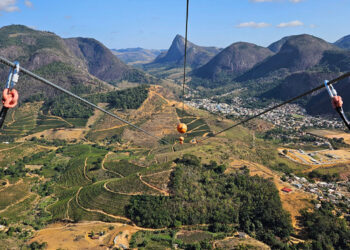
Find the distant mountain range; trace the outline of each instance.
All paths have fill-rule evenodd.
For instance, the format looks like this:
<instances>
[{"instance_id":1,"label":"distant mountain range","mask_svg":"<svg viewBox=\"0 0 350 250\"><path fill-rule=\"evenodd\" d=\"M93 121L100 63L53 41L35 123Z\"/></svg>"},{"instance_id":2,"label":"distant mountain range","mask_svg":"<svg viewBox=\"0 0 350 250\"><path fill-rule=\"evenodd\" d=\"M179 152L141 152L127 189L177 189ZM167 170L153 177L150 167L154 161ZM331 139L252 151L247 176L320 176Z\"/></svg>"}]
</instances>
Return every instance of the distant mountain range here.
<instances>
[{"instance_id":1,"label":"distant mountain range","mask_svg":"<svg viewBox=\"0 0 350 250\"><path fill-rule=\"evenodd\" d=\"M265 48L254 44L242 42L235 43L222 50L215 47L204 47L188 42L188 65L193 69L192 77L196 82L195 86L202 86L214 88L232 85L242 89L240 93L268 99L275 99L284 100L301 93L323 82L324 79L331 79L345 72L350 71L350 36L345 36L333 44L311 35L305 34L285 37ZM91 38L71 38L63 39L51 32L37 31L22 25L11 25L0 28L0 54L11 60L17 60L26 68L69 89L79 84L87 86L109 89L114 85L123 80L141 83L155 83L155 78L144 72L127 65L123 62L99 41ZM170 69L183 66L184 38L177 34L168 51L137 49L128 49L113 51L132 64L138 62L132 60L147 60L158 55L151 63L145 64L145 67L164 67ZM319 114L330 111L329 100L323 101L326 92L322 91L302 100L303 105L310 113ZM54 91L28 78L23 77L18 87L22 94L22 99L37 93L52 95ZM350 100L346 100L350 89L350 84L339 84L339 94L344 96L344 108L350 111ZM8 73L8 67L0 67L0 76L5 80Z\"/></svg>"},{"instance_id":2,"label":"distant mountain range","mask_svg":"<svg viewBox=\"0 0 350 250\"><path fill-rule=\"evenodd\" d=\"M113 87L107 83L115 84L119 81L126 80L141 82L149 82L153 78L141 71L132 68L123 63L111 53L111 51L102 44L94 39L86 38L75 38L63 39L51 32L47 32L34 30L22 25L11 25L0 28L0 54L12 61L16 60L20 62L22 66L39 74L44 77L57 83L64 87L69 89L79 84L96 88L97 86L109 89ZM22 100L31 95L38 93L53 94L55 91L29 78L21 77L20 82L17 87L20 91ZM6 67L0 67L0 73L1 79L6 79L9 69Z\"/></svg>"},{"instance_id":3,"label":"distant mountain range","mask_svg":"<svg viewBox=\"0 0 350 250\"><path fill-rule=\"evenodd\" d=\"M126 49L111 49L112 53L125 63L130 65L139 64L143 64L152 62L155 58L165 51L165 50L150 49L138 48L128 48Z\"/></svg>"},{"instance_id":4,"label":"distant mountain range","mask_svg":"<svg viewBox=\"0 0 350 250\"><path fill-rule=\"evenodd\" d=\"M183 66L184 53L185 43L185 39L180 35L176 35L170 47L167 51L162 52L159 56L156 57L154 61L145 66L152 67L163 66L165 65L169 67L179 67ZM220 48L212 47L205 47L196 45L189 41L188 40L187 47L187 65L193 68L196 68L206 63L217 54L222 50Z\"/></svg>"}]
</instances>

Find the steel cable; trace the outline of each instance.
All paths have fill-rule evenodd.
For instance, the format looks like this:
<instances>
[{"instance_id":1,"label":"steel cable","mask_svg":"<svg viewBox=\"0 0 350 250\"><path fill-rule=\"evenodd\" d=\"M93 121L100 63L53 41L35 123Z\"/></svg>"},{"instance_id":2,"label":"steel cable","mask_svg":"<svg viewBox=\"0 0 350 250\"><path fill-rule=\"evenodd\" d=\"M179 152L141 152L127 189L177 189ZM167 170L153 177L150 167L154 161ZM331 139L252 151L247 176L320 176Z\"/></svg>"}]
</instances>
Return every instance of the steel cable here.
<instances>
[{"instance_id":1,"label":"steel cable","mask_svg":"<svg viewBox=\"0 0 350 250\"><path fill-rule=\"evenodd\" d=\"M89 106L93 107L93 108L101 111L115 118L124 123L129 125L134 128L152 137L157 139L157 140L165 142L166 144L170 143L165 140L160 138L137 126L126 120L102 108L94 104L75 94L51 82L20 66L20 72L21 72L35 79L56 89L84 103ZM7 59L0 56L0 62L11 67L15 67L16 65Z\"/></svg>"}]
</instances>

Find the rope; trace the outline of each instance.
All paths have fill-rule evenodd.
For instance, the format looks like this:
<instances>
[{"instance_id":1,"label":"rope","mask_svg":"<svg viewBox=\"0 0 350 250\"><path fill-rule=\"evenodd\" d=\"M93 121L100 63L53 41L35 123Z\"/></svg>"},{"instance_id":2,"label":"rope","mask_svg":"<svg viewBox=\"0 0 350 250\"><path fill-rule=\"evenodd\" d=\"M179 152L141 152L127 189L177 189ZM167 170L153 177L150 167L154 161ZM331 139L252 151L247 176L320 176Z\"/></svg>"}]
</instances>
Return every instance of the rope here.
<instances>
[{"instance_id":1,"label":"rope","mask_svg":"<svg viewBox=\"0 0 350 250\"><path fill-rule=\"evenodd\" d=\"M323 84L302 94L286 101L276 105L261 112L242 121L238 122L231 126L215 133L208 137L201 140L198 141L201 142L216 136L231 129L247 122L262 115L280 107L292 102L296 100L306 96L325 87L325 84ZM335 83L348 77L350 77L350 72L348 72L328 82L327 85L335 84Z\"/></svg>"},{"instance_id":2,"label":"rope","mask_svg":"<svg viewBox=\"0 0 350 250\"><path fill-rule=\"evenodd\" d=\"M188 25L188 20L189 4L189 0L187 0L186 13L186 23L185 36L185 40L184 57L184 66L183 83L183 93L182 97L183 101L183 110L184 112L185 100L185 90L186 74L186 70L187 52L187 43Z\"/></svg>"},{"instance_id":3,"label":"rope","mask_svg":"<svg viewBox=\"0 0 350 250\"><path fill-rule=\"evenodd\" d=\"M159 138L156 136L143 129L116 115L98 106L67 90L43 78L22 67L20 67L20 71L29 76L35 79L56 89L88 105L109 115L115 118L124 123L129 125L134 128L152 137L157 139L157 140L165 142L166 144L170 144L169 143L163 139ZM0 62L11 67L15 67L16 65L5 58L4 59L1 55L0 58Z\"/></svg>"}]
</instances>

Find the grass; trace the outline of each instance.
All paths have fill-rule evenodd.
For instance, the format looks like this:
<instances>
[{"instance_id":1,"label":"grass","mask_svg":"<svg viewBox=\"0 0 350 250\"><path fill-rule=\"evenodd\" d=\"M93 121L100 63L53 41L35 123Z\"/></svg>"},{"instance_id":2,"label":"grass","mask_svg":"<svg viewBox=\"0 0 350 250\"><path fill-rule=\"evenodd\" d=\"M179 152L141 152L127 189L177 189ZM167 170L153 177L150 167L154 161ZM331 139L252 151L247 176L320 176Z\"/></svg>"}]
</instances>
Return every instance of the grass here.
<instances>
[{"instance_id":1,"label":"grass","mask_svg":"<svg viewBox=\"0 0 350 250\"><path fill-rule=\"evenodd\" d=\"M60 180L60 183L66 186L77 186L86 185L91 183L91 181L86 178L84 174L84 166L86 157L84 156L80 156L73 158L69 161L66 169L67 169L62 176Z\"/></svg>"},{"instance_id":2,"label":"grass","mask_svg":"<svg viewBox=\"0 0 350 250\"><path fill-rule=\"evenodd\" d=\"M206 240L210 240L214 237L213 236L211 233L203 231L183 231L181 235L180 233L177 237L177 238L185 243L192 243L201 241Z\"/></svg>"},{"instance_id":3,"label":"grass","mask_svg":"<svg viewBox=\"0 0 350 250\"><path fill-rule=\"evenodd\" d=\"M36 125L36 119L38 115L39 110L42 104L42 103L38 102L30 105L28 104L24 104L14 109L9 111L7 115L3 130L5 135L10 135L14 137L17 137L25 135L30 131L34 129Z\"/></svg>"},{"instance_id":4,"label":"grass","mask_svg":"<svg viewBox=\"0 0 350 250\"><path fill-rule=\"evenodd\" d=\"M190 142L193 138L200 137L201 137L205 134L211 132L210 128L204 119L199 118L193 115L192 115L185 111L180 109L176 109L176 112L179 118L180 118L180 122L183 123L187 124L187 131L188 131L185 135L185 143L186 143ZM168 138L163 138L173 142L178 139L178 135L170 135L166 137Z\"/></svg>"},{"instance_id":5,"label":"grass","mask_svg":"<svg viewBox=\"0 0 350 250\"><path fill-rule=\"evenodd\" d=\"M92 141L101 141L107 138L111 138L116 135L118 135L121 137L125 128L126 127L122 127L120 128L111 129L100 131L90 131L87 136L88 139Z\"/></svg>"},{"instance_id":6,"label":"grass","mask_svg":"<svg viewBox=\"0 0 350 250\"><path fill-rule=\"evenodd\" d=\"M138 176L134 175L118 180L111 181L106 184L107 188L108 188L113 191L118 192L130 194L134 194L153 195L159 195L161 194L157 191L149 187L142 183Z\"/></svg>"},{"instance_id":7,"label":"grass","mask_svg":"<svg viewBox=\"0 0 350 250\"><path fill-rule=\"evenodd\" d=\"M110 170L111 171L116 172L124 176L132 175L145 169L145 168L137 166L137 165L131 163L127 160L125 159L123 159L118 161L106 161L104 165L106 169Z\"/></svg>"},{"instance_id":8,"label":"grass","mask_svg":"<svg viewBox=\"0 0 350 250\"><path fill-rule=\"evenodd\" d=\"M29 216L33 218L33 210L34 206L33 202L34 202L37 196L36 194L31 194L30 196L21 202L13 206L9 209L2 213L0 213L0 216L3 217L7 218L9 223L13 223L20 222L26 220L28 220Z\"/></svg>"},{"instance_id":9,"label":"grass","mask_svg":"<svg viewBox=\"0 0 350 250\"><path fill-rule=\"evenodd\" d=\"M24 182L10 186L9 187L5 189L0 191L0 210L4 209L8 206L23 198L28 194L29 190L29 184L25 182Z\"/></svg>"},{"instance_id":10,"label":"grass","mask_svg":"<svg viewBox=\"0 0 350 250\"><path fill-rule=\"evenodd\" d=\"M63 121L58 118L54 117L50 117L42 115L39 115L37 120L36 122L36 126L32 131L31 129L30 133L34 133L41 132L45 130L56 128L68 127L72 127L69 124Z\"/></svg>"},{"instance_id":11,"label":"grass","mask_svg":"<svg viewBox=\"0 0 350 250\"><path fill-rule=\"evenodd\" d=\"M68 212L69 218L73 220L74 221L98 221L113 222L117 222L117 220L113 218L97 212L90 212L83 209L78 205L75 198L74 198L70 201L69 206L69 210Z\"/></svg>"},{"instance_id":12,"label":"grass","mask_svg":"<svg viewBox=\"0 0 350 250\"><path fill-rule=\"evenodd\" d=\"M88 120L89 119L81 118L65 118L66 121L72 124L76 127L85 127Z\"/></svg>"},{"instance_id":13,"label":"grass","mask_svg":"<svg viewBox=\"0 0 350 250\"><path fill-rule=\"evenodd\" d=\"M65 218L66 218L66 214L67 204L69 200L73 197L74 197L78 190L78 187L67 189L61 189L57 188L55 191L56 197L59 200L50 206L46 208L52 215L52 221L61 220Z\"/></svg>"},{"instance_id":14,"label":"grass","mask_svg":"<svg viewBox=\"0 0 350 250\"><path fill-rule=\"evenodd\" d=\"M130 196L125 195L121 195L110 192L103 188L104 182L98 182L98 183L85 187L80 191L79 200L79 204L86 208L92 209L101 210L109 214L120 216L125 216L125 207L129 204Z\"/></svg>"},{"instance_id":15,"label":"grass","mask_svg":"<svg viewBox=\"0 0 350 250\"><path fill-rule=\"evenodd\" d=\"M339 174L345 172L349 171L349 167L346 165L340 165L336 166L323 168L321 167L316 169L315 171L316 171L321 174L325 175L326 174L332 174L330 175L337 173Z\"/></svg>"},{"instance_id":16,"label":"grass","mask_svg":"<svg viewBox=\"0 0 350 250\"><path fill-rule=\"evenodd\" d=\"M164 173L150 176L146 176L142 177L143 180L148 183L158 188L163 190L167 189L168 184L170 175L170 172L166 172Z\"/></svg>"},{"instance_id":17,"label":"grass","mask_svg":"<svg viewBox=\"0 0 350 250\"><path fill-rule=\"evenodd\" d=\"M133 235L130 242L130 247L132 248L145 249L167 249L172 247L172 242L173 240L169 231L157 231L153 232L143 231L139 231Z\"/></svg>"}]
</instances>

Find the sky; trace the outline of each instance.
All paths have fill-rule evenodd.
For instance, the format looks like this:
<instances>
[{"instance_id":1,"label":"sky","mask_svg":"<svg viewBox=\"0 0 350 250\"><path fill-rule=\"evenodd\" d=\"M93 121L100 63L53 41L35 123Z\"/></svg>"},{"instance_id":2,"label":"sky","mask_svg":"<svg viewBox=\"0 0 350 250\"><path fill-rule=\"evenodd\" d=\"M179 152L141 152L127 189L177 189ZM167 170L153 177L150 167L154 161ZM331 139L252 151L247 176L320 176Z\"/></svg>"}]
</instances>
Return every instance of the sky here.
<instances>
[{"instance_id":1,"label":"sky","mask_svg":"<svg viewBox=\"0 0 350 250\"><path fill-rule=\"evenodd\" d=\"M51 31L64 38L73 37L89 37L97 39L112 49L140 47L151 49L167 49L177 33L184 36L185 28L186 0L40 0L0 0L0 27L12 24L22 24L38 30ZM300 34L310 34L321 38L329 42L334 42L344 36L350 34L350 0L190 0L189 9L189 20L188 39L197 45L206 46L226 47L235 42L241 41L254 43L261 46L267 46L285 36Z\"/></svg>"}]
</instances>

